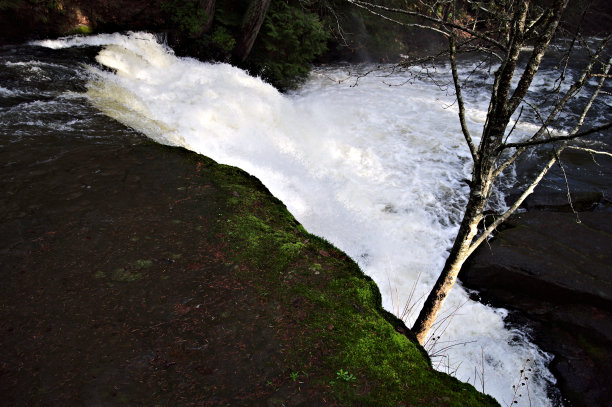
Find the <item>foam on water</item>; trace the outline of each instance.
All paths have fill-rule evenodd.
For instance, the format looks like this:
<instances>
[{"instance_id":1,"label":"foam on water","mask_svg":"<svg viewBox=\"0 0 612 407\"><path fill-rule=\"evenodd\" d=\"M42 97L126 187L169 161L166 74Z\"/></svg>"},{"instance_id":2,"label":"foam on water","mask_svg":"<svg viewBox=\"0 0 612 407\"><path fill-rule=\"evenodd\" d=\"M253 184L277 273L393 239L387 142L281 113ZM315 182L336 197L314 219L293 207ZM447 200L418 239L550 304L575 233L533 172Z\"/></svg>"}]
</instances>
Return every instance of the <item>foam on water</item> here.
<instances>
[{"instance_id":1,"label":"foam on water","mask_svg":"<svg viewBox=\"0 0 612 407\"><path fill-rule=\"evenodd\" d=\"M55 39L38 40L31 42L31 44L48 48L57 49L79 46L104 46L112 44L122 44L127 46L135 41L142 39L145 41L149 41L150 37L148 34L136 33L131 33L130 36L113 34L101 34L94 36L72 36Z\"/></svg>"},{"instance_id":2,"label":"foam on water","mask_svg":"<svg viewBox=\"0 0 612 407\"><path fill-rule=\"evenodd\" d=\"M340 69L318 69L304 87L290 96L281 95L274 88L236 68L225 64L207 64L177 57L148 34L137 33L126 36L117 34L40 43L54 47L109 44L98 56L97 61L114 72L93 67L89 93L94 104L109 115L161 143L184 146L226 164L235 165L258 177L310 232L321 235L349 254L380 287L386 309L397 312L416 283L416 298L422 298L432 286L442 266L455 233L468 190L461 180L470 176L471 160L460 131L452 97L433 85L419 80L410 86L387 86L377 77L362 78L357 87L350 87ZM506 312L470 300L465 290L458 284L448 298L443 313L447 315L433 335L441 339L428 342L435 366L481 388L479 373L484 363L485 391L507 405L513 397L513 389L525 364L534 371L529 381L529 394L532 405L551 405L546 387L555 380L546 368L549 359L519 332L506 329L503 320ZM468 122L476 135L485 118L486 100L474 92L475 109L468 111ZM385 77L384 83L404 83L406 78L399 74ZM413 323L413 314L406 323Z\"/></svg>"},{"instance_id":3,"label":"foam on water","mask_svg":"<svg viewBox=\"0 0 612 407\"><path fill-rule=\"evenodd\" d=\"M13 96L18 94L18 92L10 89L5 88L1 86L0 87L0 96L4 97L9 96Z\"/></svg>"}]
</instances>

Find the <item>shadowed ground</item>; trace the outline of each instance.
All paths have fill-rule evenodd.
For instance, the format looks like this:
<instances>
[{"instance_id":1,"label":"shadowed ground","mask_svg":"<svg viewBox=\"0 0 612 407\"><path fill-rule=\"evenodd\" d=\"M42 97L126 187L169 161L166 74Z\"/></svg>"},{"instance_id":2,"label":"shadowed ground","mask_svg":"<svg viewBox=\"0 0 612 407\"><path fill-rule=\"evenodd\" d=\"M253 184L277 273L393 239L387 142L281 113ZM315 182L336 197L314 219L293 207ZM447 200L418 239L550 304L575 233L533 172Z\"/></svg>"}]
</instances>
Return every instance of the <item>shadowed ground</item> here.
<instances>
[{"instance_id":1,"label":"shadowed ground","mask_svg":"<svg viewBox=\"0 0 612 407\"><path fill-rule=\"evenodd\" d=\"M279 405L495 405L494 401L455 379L432 370L421 348L404 337L405 328L380 308L380 292L345 255L303 229L257 180L234 168L217 165L209 159L182 150L151 144L96 145L86 140L72 140L69 148L60 144L44 145L45 154L25 150L38 148L35 141L0 151L5 166L0 188L4 192L0 212L0 253L2 257L0 295L0 392L3 405L85 405L89 406L152 405Z\"/></svg>"}]
</instances>

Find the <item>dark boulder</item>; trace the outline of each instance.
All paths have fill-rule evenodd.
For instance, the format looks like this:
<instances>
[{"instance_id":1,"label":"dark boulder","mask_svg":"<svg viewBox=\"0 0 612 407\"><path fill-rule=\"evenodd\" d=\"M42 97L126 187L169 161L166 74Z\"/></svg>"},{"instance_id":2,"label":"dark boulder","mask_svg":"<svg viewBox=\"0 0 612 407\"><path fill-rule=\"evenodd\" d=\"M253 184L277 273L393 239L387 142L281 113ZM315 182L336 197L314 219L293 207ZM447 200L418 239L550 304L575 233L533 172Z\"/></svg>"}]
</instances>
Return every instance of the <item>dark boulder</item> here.
<instances>
[{"instance_id":1,"label":"dark boulder","mask_svg":"<svg viewBox=\"0 0 612 407\"><path fill-rule=\"evenodd\" d=\"M524 202L521 207L528 210L542 210L551 211L572 212L572 208L576 211L590 211L606 204L603 193L599 191L576 191L571 193L571 205L566 195L553 190L554 191L532 193ZM518 197L518 195L510 195L507 200L509 204L514 202Z\"/></svg>"},{"instance_id":2,"label":"dark boulder","mask_svg":"<svg viewBox=\"0 0 612 407\"><path fill-rule=\"evenodd\" d=\"M569 406L609 406L612 399L612 389L607 381L612 375L612 311L612 215L607 211L571 213L550 211L556 201L535 196L532 202L532 208L539 202L548 202L547 211L533 211L516 215L507 223L506 228L487 244L483 244L464 267L460 277L465 286L478 290L484 301L513 310L508 322L530 327L535 343L556 356L550 367L558 379L561 391Z\"/></svg>"},{"instance_id":3,"label":"dark boulder","mask_svg":"<svg viewBox=\"0 0 612 407\"><path fill-rule=\"evenodd\" d=\"M462 280L469 285L483 286L483 292L500 290L504 292L511 290L514 296L534 295L539 298L558 302L579 300L583 302L612 308L612 284L610 277L612 270L612 236L609 232L612 228L612 217L610 212L584 212L579 214L537 211L515 215L509 223L509 227L498 234L489 245L484 244L471 259L470 265L462 274Z\"/></svg>"}]
</instances>

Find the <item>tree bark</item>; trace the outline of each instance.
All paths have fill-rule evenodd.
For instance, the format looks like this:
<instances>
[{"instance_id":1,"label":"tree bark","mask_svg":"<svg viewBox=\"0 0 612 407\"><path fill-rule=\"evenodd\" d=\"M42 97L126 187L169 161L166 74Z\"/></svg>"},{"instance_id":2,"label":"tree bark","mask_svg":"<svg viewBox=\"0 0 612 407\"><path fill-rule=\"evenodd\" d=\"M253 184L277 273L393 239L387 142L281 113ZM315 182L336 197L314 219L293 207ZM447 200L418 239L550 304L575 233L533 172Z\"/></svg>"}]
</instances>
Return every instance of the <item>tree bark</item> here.
<instances>
[{"instance_id":1,"label":"tree bark","mask_svg":"<svg viewBox=\"0 0 612 407\"><path fill-rule=\"evenodd\" d=\"M512 115L524 97L540 65L541 59L549 44L569 0L555 0L550 10L551 17L541 37L537 40L529 61L520 78L517 86L511 96L512 83L521 50L525 42L526 21L529 11L530 1L521 1L512 16L505 58L496 75L486 120L477 153L473 153L474 165L468 203L457 235L449 256L439 277L427 298L412 329L419 342L424 344L431 326L433 325L446 297L454 285L462 266L477 245L472 245L486 203L496 177L495 167L500 156L499 148L503 145L505 133ZM454 62L454 39L452 34L450 38L451 54L451 66ZM454 82L456 87L460 87L455 68L453 65ZM457 96L461 105L461 93L457 90Z\"/></svg>"},{"instance_id":2,"label":"tree bark","mask_svg":"<svg viewBox=\"0 0 612 407\"><path fill-rule=\"evenodd\" d=\"M197 0L197 7L196 11L198 14L202 12L202 16L198 22L199 28L195 31L189 33L189 38L196 39L209 32L210 32L213 23L216 5L216 0Z\"/></svg>"},{"instance_id":3,"label":"tree bark","mask_svg":"<svg viewBox=\"0 0 612 407\"><path fill-rule=\"evenodd\" d=\"M214 17L216 4L216 0L199 0L199 9L205 11L202 20L202 26L200 31L198 32L197 37L199 37L206 33L210 31L212 27Z\"/></svg>"},{"instance_id":4,"label":"tree bark","mask_svg":"<svg viewBox=\"0 0 612 407\"><path fill-rule=\"evenodd\" d=\"M270 4L271 0L252 0L244 17L240 34L233 52L234 59L238 62L243 62L249 54L253 46L264 20Z\"/></svg>"},{"instance_id":5,"label":"tree bark","mask_svg":"<svg viewBox=\"0 0 612 407\"><path fill-rule=\"evenodd\" d=\"M428 333L431 327L434 323L446 297L454 285L462 266L469 254L469 250L473 239L477 232L477 228L482 216L482 211L486 201L481 191L482 188L472 187L470 196L462 222L449 256L447 259L443 269L434 286L431 290L420 312L418 317L411 330L412 330L420 344L424 344Z\"/></svg>"}]
</instances>

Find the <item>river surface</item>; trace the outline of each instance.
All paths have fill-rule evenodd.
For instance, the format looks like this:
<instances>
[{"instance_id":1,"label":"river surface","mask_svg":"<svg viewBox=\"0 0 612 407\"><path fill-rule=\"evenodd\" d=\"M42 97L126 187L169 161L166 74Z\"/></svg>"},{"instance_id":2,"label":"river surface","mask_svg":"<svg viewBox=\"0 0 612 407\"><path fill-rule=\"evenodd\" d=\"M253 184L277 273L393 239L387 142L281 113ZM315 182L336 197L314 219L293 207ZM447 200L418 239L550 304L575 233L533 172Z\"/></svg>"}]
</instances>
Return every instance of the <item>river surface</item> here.
<instances>
[{"instance_id":1,"label":"river surface","mask_svg":"<svg viewBox=\"0 0 612 407\"><path fill-rule=\"evenodd\" d=\"M460 132L453 96L447 88L407 72L384 70L357 79L354 72L367 72L371 67L319 67L299 90L287 95L227 64L209 64L177 57L153 35L137 33L67 38L0 50L0 139L6 167L19 166L28 161L52 160L59 155L75 153L81 143L107 143L125 145L145 142L145 136L163 144L183 146L223 163L237 166L259 178L310 232L324 237L352 257L379 285L385 307L412 324L422 301L440 271L457 228L468 187L462 180L470 177L471 159ZM458 285L452 292L426 346L437 369L450 373L495 397L503 405L510 404L522 370L530 369L528 389L518 405L558 405L560 400L547 366L551 358L530 342L526 333L505 325L506 310L491 308L469 298L471 294ZM566 160L572 188L602 190L609 199L612 189L610 161L595 165L591 158L573 154ZM471 75L466 91L468 124L476 135L484 122L488 100L482 90L491 84L488 70ZM521 164L525 171L507 173L497 194L496 206L504 206L504 196L535 164L538 152ZM612 97L605 95L595 107L595 113L589 120L594 124L611 120ZM544 188L565 189L565 179L559 170L546 179ZM611 151L607 135L597 135L585 142L589 147ZM517 124L514 136L518 138L535 128L527 114ZM547 89L554 80L555 70L538 76L536 88ZM477 65L466 60L460 70L466 77ZM438 66L439 81L449 80L448 67ZM41 146L27 149L38 157L22 157L19 146ZM407 301L414 310L406 316L403 311Z\"/></svg>"}]
</instances>

